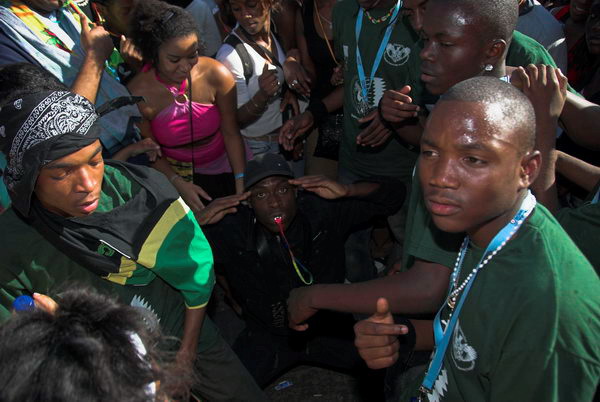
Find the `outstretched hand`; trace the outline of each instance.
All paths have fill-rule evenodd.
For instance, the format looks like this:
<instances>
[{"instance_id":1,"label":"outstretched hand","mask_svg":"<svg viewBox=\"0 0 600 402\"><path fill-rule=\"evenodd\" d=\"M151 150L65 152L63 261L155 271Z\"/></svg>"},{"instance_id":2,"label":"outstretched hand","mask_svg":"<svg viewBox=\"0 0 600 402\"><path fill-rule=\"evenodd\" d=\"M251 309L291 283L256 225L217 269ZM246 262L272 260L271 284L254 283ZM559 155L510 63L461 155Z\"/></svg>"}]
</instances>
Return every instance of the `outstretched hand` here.
<instances>
[{"instance_id":1,"label":"outstretched hand","mask_svg":"<svg viewBox=\"0 0 600 402\"><path fill-rule=\"evenodd\" d=\"M201 197L212 202L212 198L199 186L178 177L173 180L173 184L176 188L183 199L186 203L192 210L194 213L198 213L204 208L204 204L201 199Z\"/></svg>"},{"instance_id":2,"label":"outstretched hand","mask_svg":"<svg viewBox=\"0 0 600 402\"><path fill-rule=\"evenodd\" d=\"M347 185L337 182L322 175L315 176L306 176L296 179L290 179L289 183L297 186L305 190L310 191L326 199L335 199L347 196L349 191L349 189Z\"/></svg>"},{"instance_id":3,"label":"outstretched hand","mask_svg":"<svg viewBox=\"0 0 600 402\"><path fill-rule=\"evenodd\" d=\"M237 212L237 207L241 202L245 200L250 196L251 192L243 192L245 193L228 196L216 199L209 204L203 209L196 213L196 218L200 226L204 225L213 224L219 222L225 215Z\"/></svg>"},{"instance_id":4,"label":"outstretched hand","mask_svg":"<svg viewBox=\"0 0 600 402\"><path fill-rule=\"evenodd\" d=\"M387 299L380 297L377 301L377 306L376 313L364 320L357 322L354 327L356 337L355 343L360 355L365 361L369 368L374 369L379 369L389 367L395 363L398 358L399 345L398 336L409 333L407 326L394 324L394 322Z\"/></svg>"},{"instance_id":5,"label":"outstretched hand","mask_svg":"<svg viewBox=\"0 0 600 402\"><path fill-rule=\"evenodd\" d=\"M289 87L294 91L309 98L311 89L310 87L311 81L306 71L300 62L300 55L298 49L293 49L288 51L286 60L283 65L283 68L285 79Z\"/></svg>"},{"instance_id":6,"label":"outstretched hand","mask_svg":"<svg viewBox=\"0 0 600 402\"><path fill-rule=\"evenodd\" d=\"M279 138L279 142L285 150L290 151L294 149L295 142L298 137L303 134L311 128L314 122L313 116L311 112L304 112L287 121L280 130Z\"/></svg>"},{"instance_id":7,"label":"outstretched hand","mask_svg":"<svg viewBox=\"0 0 600 402\"><path fill-rule=\"evenodd\" d=\"M417 116L419 110L419 106L412 104L412 99L409 95L411 87L407 85L397 91L395 90L388 90L384 92L380 105L383 118L392 123L399 123L407 119L412 118Z\"/></svg>"}]
</instances>

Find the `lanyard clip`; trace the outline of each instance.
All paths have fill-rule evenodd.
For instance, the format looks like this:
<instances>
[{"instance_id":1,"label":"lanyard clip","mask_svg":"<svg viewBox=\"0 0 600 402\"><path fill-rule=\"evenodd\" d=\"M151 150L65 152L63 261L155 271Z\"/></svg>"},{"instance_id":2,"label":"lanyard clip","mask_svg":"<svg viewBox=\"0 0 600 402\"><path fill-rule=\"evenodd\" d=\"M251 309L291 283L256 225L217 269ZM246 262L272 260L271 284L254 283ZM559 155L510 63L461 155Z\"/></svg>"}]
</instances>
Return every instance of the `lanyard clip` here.
<instances>
[{"instance_id":1,"label":"lanyard clip","mask_svg":"<svg viewBox=\"0 0 600 402\"><path fill-rule=\"evenodd\" d=\"M433 392L422 385L419 388L419 395L417 399L418 402L423 402L429 400L428 395L432 393L430 392Z\"/></svg>"}]
</instances>

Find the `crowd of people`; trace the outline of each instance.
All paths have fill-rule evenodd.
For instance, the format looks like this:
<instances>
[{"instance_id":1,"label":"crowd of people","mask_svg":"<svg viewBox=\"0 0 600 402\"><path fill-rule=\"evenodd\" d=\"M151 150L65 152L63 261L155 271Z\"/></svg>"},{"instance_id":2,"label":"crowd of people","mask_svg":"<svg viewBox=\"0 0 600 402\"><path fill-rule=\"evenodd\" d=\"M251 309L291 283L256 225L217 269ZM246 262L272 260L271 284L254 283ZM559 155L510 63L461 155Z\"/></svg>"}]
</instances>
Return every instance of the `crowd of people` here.
<instances>
[{"instance_id":1,"label":"crowd of people","mask_svg":"<svg viewBox=\"0 0 600 402\"><path fill-rule=\"evenodd\" d=\"M0 400L156 400L267 401L264 389L278 377L301 363L347 372L364 385L370 401L529 401L596 400L600 377L600 165L600 0L5 0L0 2L0 256ZM222 298L245 324L235 339L226 341L213 320ZM215 284L224 297L215 299Z\"/></svg>"}]
</instances>

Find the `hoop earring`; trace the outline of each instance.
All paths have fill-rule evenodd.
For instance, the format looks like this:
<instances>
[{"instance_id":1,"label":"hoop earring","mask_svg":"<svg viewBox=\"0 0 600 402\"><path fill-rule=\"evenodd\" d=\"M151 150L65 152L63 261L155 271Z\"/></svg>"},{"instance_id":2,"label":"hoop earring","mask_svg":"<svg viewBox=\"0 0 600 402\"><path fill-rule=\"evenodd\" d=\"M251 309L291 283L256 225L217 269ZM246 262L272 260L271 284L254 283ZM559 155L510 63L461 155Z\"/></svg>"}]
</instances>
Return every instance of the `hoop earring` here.
<instances>
[{"instance_id":1,"label":"hoop earring","mask_svg":"<svg viewBox=\"0 0 600 402\"><path fill-rule=\"evenodd\" d=\"M491 72L493 69L494 68L493 65L489 64L486 64L484 68L485 71L487 72Z\"/></svg>"}]
</instances>

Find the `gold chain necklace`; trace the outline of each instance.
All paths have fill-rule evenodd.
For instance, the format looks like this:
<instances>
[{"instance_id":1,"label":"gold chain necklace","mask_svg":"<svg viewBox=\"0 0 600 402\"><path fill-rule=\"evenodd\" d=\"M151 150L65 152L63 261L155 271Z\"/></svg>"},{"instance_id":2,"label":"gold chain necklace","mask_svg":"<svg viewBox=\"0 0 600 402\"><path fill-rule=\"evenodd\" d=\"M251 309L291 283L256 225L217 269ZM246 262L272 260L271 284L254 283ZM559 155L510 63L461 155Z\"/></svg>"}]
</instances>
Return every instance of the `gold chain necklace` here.
<instances>
[{"instance_id":1,"label":"gold chain necklace","mask_svg":"<svg viewBox=\"0 0 600 402\"><path fill-rule=\"evenodd\" d=\"M327 35L323 26L321 18L326 19L319 12L317 6L317 1L315 0L313 2L320 28L323 35L323 39L325 42L328 48L330 54L332 58L338 67L340 65L335 56L335 54L329 41L327 37Z\"/></svg>"}]
</instances>

